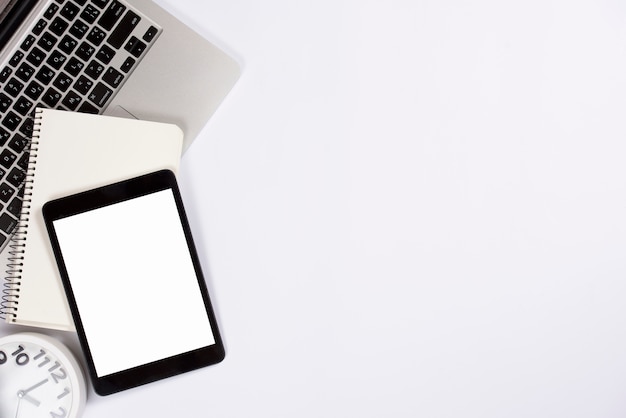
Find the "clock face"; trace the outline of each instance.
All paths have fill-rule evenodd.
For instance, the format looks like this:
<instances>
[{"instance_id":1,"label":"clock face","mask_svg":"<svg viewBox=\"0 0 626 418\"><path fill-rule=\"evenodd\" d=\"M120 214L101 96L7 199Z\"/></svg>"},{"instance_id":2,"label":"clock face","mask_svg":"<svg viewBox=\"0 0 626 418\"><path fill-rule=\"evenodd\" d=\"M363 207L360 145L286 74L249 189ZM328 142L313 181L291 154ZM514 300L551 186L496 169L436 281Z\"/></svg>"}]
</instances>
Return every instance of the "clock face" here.
<instances>
[{"instance_id":1,"label":"clock face","mask_svg":"<svg viewBox=\"0 0 626 418\"><path fill-rule=\"evenodd\" d=\"M39 417L78 417L82 412L86 398L86 387L82 370L67 348L48 336L30 333L22 333L0 338L0 417L18 418Z\"/></svg>"}]
</instances>

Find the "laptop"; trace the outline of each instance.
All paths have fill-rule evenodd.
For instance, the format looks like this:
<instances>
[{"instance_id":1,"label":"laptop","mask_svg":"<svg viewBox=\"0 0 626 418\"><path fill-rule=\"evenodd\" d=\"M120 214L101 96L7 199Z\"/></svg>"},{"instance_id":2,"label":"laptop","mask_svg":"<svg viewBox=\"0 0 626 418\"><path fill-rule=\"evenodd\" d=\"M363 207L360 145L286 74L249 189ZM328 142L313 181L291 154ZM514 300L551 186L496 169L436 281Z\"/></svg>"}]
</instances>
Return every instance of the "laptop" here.
<instances>
[{"instance_id":1,"label":"laptop","mask_svg":"<svg viewBox=\"0 0 626 418\"><path fill-rule=\"evenodd\" d=\"M240 73L239 66L231 57L188 27L151 0L0 0L0 251L6 246L19 217L25 170L28 164L28 142L32 128L32 115L35 107L42 107L127 117L173 123L181 127L185 135L183 151L187 149L235 83Z\"/></svg>"}]
</instances>

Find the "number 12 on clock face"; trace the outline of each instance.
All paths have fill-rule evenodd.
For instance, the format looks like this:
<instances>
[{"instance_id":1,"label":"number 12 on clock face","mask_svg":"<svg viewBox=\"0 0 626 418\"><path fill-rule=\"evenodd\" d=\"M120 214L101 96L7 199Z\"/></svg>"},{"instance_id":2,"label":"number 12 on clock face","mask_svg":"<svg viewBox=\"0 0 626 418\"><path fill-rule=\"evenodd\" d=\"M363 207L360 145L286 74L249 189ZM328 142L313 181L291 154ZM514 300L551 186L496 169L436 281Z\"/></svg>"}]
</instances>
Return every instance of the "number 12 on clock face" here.
<instances>
[{"instance_id":1,"label":"number 12 on clock face","mask_svg":"<svg viewBox=\"0 0 626 418\"><path fill-rule=\"evenodd\" d=\"M0 339L0 417L18 418L39 417L64 418L73 418L81 415L86 399L86 385L81 367L68 349L58 341L46 335L31 333L18 333Z\"/></svg>"}]
</instances>

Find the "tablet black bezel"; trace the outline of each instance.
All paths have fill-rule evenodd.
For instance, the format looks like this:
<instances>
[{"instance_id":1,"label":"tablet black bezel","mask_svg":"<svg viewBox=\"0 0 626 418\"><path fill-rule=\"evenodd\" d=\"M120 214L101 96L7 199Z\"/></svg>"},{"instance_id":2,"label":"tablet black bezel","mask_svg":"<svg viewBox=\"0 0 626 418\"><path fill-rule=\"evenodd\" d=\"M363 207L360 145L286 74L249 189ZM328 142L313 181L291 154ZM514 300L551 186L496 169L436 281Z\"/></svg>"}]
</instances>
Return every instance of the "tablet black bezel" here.
<instances>
[{"instance_id":1,"label":"tablet black bezel","mask_svg":"<svg viewBox=\"0 0 626 418\"><path fill-rule=\"evenodd\" d=\"M43 216L78 335L81 346L84 352L89 372L95 391L100 395L107 395L210 365L218 363L224 359L225 352L206 286L175 176L169 169L156 172L73 195L47 202L43 207ZM54 226L53 221L164 190L172 190L194 269L215 340L215 344L125 370L109 375L98 377L72 288ZM170 315L169 311L163 314Z\"/></svg>"}]
</instances>

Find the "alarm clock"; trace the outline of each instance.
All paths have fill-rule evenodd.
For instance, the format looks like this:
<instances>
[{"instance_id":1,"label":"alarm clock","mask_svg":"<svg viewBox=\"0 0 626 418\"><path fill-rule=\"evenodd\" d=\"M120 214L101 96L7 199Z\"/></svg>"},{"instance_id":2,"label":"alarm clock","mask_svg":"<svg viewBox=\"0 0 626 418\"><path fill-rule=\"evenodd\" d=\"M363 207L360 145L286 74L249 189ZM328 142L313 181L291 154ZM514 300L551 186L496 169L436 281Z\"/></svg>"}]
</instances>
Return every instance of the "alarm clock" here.
<instances>
[{"instance_id":1,"label":"alarm clock","mask_svg":"<svg viewBox=\"0 0 626 418\"><path fill-rule=\"evenodd\" d=\"M87 392L85 377L80 365L67 347L52 337L43 334L23 332L10 335L0 338L0 417L19 418L41 417L64 418L76 418L81 416L86 402Z\"/></svg>"}]
</instances>

